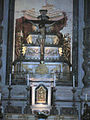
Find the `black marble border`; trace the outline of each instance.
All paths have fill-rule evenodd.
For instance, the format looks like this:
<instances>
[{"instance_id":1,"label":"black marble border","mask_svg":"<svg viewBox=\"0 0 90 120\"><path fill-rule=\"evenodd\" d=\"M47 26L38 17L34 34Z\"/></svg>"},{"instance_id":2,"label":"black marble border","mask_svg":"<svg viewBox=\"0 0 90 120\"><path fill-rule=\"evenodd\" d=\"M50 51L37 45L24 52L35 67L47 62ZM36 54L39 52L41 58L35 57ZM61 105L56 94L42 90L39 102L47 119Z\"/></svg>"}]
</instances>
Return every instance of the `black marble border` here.
<instances>
[{"instance_id":1,"label":"black marble border","mask_svg":"<svg viewBox=\"0 0 90 120\"><path fill-rule=\"evenodd\" d=\"M7 39L8 37L7 42L7 58L6 71L6 84L8 84L9 80L9 75L11 72L12 59L13 53L13 39L14 25L14 10L15 4L15 0L9 0L9 7L8 14L9 12L8 17L8 34Z\"/></svg>"},{"instance_id":2,"label":"black marble border","mask_svg":"<svg viewBox=\"0 0 90 120\"><path fill-rule=\"evenodd\" d=\"M78 85L78 18L79 14L78 16L79 12L78 14L79 6L79 0L73 0L73 32L72 45L72 70L73 72L72 77L74 75L75 77L76 85ZM74 78L72 78L72 79L73 79Z\"/></svg>"}]
</instances>

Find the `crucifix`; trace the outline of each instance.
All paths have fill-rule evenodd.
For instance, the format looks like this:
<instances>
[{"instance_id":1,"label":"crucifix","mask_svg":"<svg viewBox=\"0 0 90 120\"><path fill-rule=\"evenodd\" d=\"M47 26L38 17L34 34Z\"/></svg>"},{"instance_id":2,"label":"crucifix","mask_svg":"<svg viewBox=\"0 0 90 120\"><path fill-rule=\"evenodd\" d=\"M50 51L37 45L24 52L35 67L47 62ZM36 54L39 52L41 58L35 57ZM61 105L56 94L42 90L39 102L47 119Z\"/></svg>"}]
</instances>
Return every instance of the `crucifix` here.
<instances>
[{"instance_id":1,"label":"crucifix","mask_svg":"<svg viewBox=\"0 0 90 120\"><path fill-rule=\"evenodd\" d=\"M38 16L38 18L40 21L39 25L34 24L32 21L30 21L33 25L37 27L38 31L40 34L40 63L44 63L44 48L46 36L46 25L45 27L46 21L50 18L45 14L47 14L47 10L40 10L40 14L42 15Z\"/></svg>"},{"instance_id":2,"label":"crucifix","mask_svg":"<svg viewBox=\"0 0 90 120\"><path fill-rule=\"evenodd\" d=\"M40 12L41 15L39 17L38 15L39 25L37 25L31 21L29 22L31 23L35 26L37 27L38 31L40 34L40 63L44 63L44 50L46 35L46 29L55 24L57 22L54 22L48 25L46 25L49 18L46 14L47 14L47 10L41 9Z\"/></svg>"},{"instance_id":3,"label":"crucifix","mask_svg":"<svg viewBox=\"0 0 90 120\"><path fill-rule=\"evenodd\" d=\"M42 9L41 11L40 9L40 14L42 15L38 16L38 19L42 21L40 22L39 26L39 30L41 35L40 46L40 63L44 63L44 49L46 36L46 32L47 28L48 28L56 23L54 22L51 24L46 26L47 22L49 18L46 14L47 14L47 10Z\"/></svg>"},{"instance_id":4,"label":"crucifix","mask_svg":"<svg viewBox=\"0 0 90 120\"><path fill-rule=\"evenodd\" d=\"M42 21L40 22L39 26L39 30L41 35L40 46L40 63L43 63L44 61L44 48L46 36L46 26L45 25L46 21L50 18L45 14L47 14L47 10L40 10L40 14L42 15L38 16L38 19Z\"/></svg>"},{"instance_id":5,"label":"crucifix","mask_svg":"<svg viewBox=\"0 0 90 120\"><path fill-rule=\"evenodd\" d=\"M46 34L46 29L44 23L42 26L41 24L39 28L40 28L41 37L40 44L40 63L44 62L44 48L46 36L45 32Z\"/></svg>"}]
</instances>

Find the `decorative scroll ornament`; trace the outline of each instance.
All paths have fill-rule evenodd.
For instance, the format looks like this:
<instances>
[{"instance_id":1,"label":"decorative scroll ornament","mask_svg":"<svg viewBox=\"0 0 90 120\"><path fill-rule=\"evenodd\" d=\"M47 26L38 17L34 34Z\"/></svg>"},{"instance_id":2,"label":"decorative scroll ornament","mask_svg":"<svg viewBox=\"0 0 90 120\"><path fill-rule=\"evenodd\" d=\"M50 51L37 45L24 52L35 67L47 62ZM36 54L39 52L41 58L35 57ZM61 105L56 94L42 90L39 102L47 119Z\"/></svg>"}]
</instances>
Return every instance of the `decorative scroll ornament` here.
<instances>
[{"instance_id":1,"label":"decorative scroll ornament","mask_svg":"<svg viewBox=\"0 0 90 120\"><path fill-rule=\"evenodd\" d=\"M17 32L16 35L16 39L18 39L14 42L16 42L15 45L16 51L15 51L17 56L19 57L20 56L21 44L21 32Z\"/></svg>"},{"instance_id":2,"label":"decorative scroll ornament","mask_svg":"<svg viewBox=\"0 0 90 120\"><path fill-rule=\"evenodd\" d=\"M22 54L25 55L27 48L25 45L23 48L22 46Z\"/></svg>"},{"instance_id":3,"label":"decorative scroll ornament","mask_svg":"<svg viewBox=\"0 0 90 120\"><path fill-rule=\"evenodd\" d=\"M29 35L26 40L28 44L32 44L32 37L33 36Z\"/></svg>"},{"instance_id":4,"label":"decorative scroll ornament","mask_svg":"<svg viewBox=\"0 0 90 120\"><path fill-rule=\"evenodd\" d=\"M62 48L61 47L57 49L59 50L59 55L62 56Z\"/></svg>"},{"instance_id":5,"label":"decorative scroll ornament","mask_svg":"<svg viewBox=\"0 0 90 120\"><path fill-rule=\"evenodd\" d=\"M69 34L70 33L68 33L64 35L63 48L63 56L64 56L66 60L70 62L70 53L71 47L70 42L71 44L71 38Z\"/></svg>"},{"instance_id":6,"label":"decorative scroll ornament","mask_svg":"<svg viewBox=\"0 0 90 120\"><path fill-rule=\"evenodd\" d=\"M53 43L57 45L58 45L59 41L59 39L56 35L53 39Z\"/></svg>"}]
</instances>

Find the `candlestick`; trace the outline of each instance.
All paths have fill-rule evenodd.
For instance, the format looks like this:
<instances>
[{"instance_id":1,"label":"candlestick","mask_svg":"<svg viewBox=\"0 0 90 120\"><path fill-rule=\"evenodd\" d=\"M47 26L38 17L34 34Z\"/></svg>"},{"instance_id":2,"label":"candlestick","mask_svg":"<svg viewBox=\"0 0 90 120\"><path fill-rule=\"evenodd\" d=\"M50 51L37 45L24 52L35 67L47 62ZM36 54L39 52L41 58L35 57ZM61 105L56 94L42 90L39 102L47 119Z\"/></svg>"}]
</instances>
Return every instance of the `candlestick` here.
<instances>
[{"instance_id":1,"label":"candlestick","mask_svg":"<svg viewBox=\"0 0 90 120\"><path fill-rule=\"evenodd\" d=\"M29 86L29 73L27 76L27 86Z\"/></svg>"},{"instance_id":2,"label":"candlestick","mask_svg":"<svg viewBox=\"0 0 90 120\"><path fill-rule=\"evenodd\" d=\"M73 87L75 87L75 76L73 74Z\"/></svg>"},{"instance_id":3,"label":"candlestick","mask_svg":"<svg viewBox=\"0 0 90 120\"><path fill-rule=\"evenodd\" d=\"M85 96L85 101L87 101L87 93Z\"/></svg>"},{"instance_id":4,"label":"candlestick","mask_svg":"<svg viewBox=\"0 0 90 120\"><path fill-rule=\"evenodd\" d=\"M56 79L56 75L54 73L54 86L55 88Z\"/></svg>"},{"instance_id":5,"label":"candlestick","mask_svg":"<svg viewBox=\"0 0 90 120\"><path fill-rule=\"evenodd\" d=\"M0 101L1 99L1 92L0 94Z\"/></svg>"},{"instance_id":6,"label":"candlestick","mask_svg":"<svg viewBox=\"0 0 90 120\"><path fill-rule=\"evenodd\" d=\"M9 92L8 97L8 105L12 104L11 103L10 101L11 97L11 92L12 88L10 84L8 87Z\"/></svg>"},{"instance_id":7,"label":"candlestick","mask_svg":"<svg viewBox=\"0 0 90 120\"><path fill-rule=\"evenodd\" d=\"M11 74L10 72L9 79L9 85L11 85Z\"/></svg>"}]
</instances>

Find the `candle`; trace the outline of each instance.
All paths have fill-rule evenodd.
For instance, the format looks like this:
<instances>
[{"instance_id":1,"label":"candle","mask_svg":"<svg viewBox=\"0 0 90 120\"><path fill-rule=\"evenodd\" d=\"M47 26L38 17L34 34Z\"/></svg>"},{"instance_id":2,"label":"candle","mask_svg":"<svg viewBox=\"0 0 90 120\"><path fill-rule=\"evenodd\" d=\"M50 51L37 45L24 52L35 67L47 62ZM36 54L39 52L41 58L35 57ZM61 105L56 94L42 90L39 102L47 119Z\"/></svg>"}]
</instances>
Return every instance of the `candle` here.
<instances>
[{"instance_id":1,"label":"candle","mask_svg":"<svg viewBox=\"0 0 90 120\"><path fill-rule=\"evenodd\" d=\"M23 33L21 29L21 37L23 37Z\"/></svg>"},{"instance_id":2,"label":"candle","mask_svg":"<svg viewBox=\"0 0 90 120\"><path fill-rule=\"evenodd\" d=\"M73 74L73 87L75 87L75 76Z\"/></svg>"},{"instance_id":3,"label":"candle","mask_svg":"<svg viewBox=\"0 0 90 120\"><path fill-rule=\"evenodd\" d=\"M87 101L87 93L85 96L85 101Z\"/></svg>"},{"instance_id":4,"label":"candle","mask_svg":"<svg viewBox=\"0 0 90 120\"><path fill-rule=\"evenodd\" d=\"M72 71L72 67L70 67L70 71Z\"/></svg>"},{"instance_id":5,"label":"candle","mask_svg":"<svg viewBox=\"0 0 90 120\"><path fill-rule=\"evenodd\" d=\"M27 76L27 86L29 86L29 73Z\"/></svg>"},{"instance_id":6,"label":"candle","mask_svg":"<svg viewBox=\"0 0 90 120\"><path fill-rule=\"evenodd\" d=\"M10 72L9 79L9 85L11 85L11 74Z\"/></svg>"},{"instance_id":7,"label":"candle","mask_svg":"<svg viewBox=\"0 0 90 120\"><path fill-rule=\"evenodd\" d=\"M14 64L12 67L12 71L14 74Z\"/></svg>"},{"instance_id":8,"label":"candle","mask_svg":"<svg viewBox=\"0 0 90 120\"><path fill-rule=\"evenodd\" d=\"M0 101L1 99L1 92L0 94Z\"/></svg>"}]
</instances>

